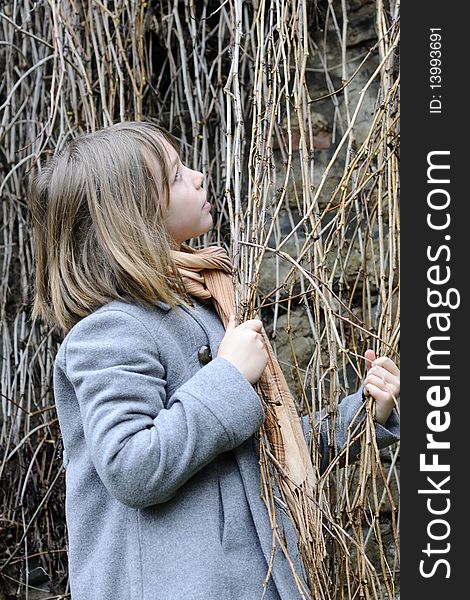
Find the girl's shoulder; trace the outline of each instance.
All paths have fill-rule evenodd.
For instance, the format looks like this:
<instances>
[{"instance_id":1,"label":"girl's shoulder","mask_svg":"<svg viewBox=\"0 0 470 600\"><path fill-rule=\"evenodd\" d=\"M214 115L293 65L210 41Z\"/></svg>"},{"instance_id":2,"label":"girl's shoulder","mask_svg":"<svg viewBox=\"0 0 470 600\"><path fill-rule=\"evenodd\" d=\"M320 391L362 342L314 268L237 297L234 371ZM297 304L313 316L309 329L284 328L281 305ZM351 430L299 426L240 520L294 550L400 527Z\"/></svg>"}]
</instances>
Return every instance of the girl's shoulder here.
<instances>
[{"instance_id":1,"label":"girl's shoulder","mask_svg":"<svg viewBox=\"0 0 470 600\"><path fill-rule=\"evenodd\" d=\"M74 341L85 336L89 344L95 338L99 340L106 336L112 336L116 339L123 341L129 337L130 331L134 336L150 334L158 330L160 325L171 310L170 305L160 301L155 302L155 306L145 306L137 303L114 300L109 303L100 307L82 319L71 328L64 338L57 353L59 361L66 351L68 343L73 337Z\"/></svg>"}]
</instances>

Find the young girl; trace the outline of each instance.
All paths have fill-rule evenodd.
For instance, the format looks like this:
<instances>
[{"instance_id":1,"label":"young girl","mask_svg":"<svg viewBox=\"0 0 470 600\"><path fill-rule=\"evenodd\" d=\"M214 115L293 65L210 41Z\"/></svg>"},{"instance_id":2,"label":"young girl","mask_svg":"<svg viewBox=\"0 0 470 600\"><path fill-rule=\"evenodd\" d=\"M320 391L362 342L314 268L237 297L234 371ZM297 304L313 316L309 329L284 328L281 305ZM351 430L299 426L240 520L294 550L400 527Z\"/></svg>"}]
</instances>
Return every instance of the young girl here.
<instances>
[{"instance_id":1,"label":"young girl","mask_svg":"<svg viewBox=\"0 0 470 600\"><path fill-rule=\"evenodd\" d=\"M264 420L263 405L253 387L267 365L261 321L253 319L236 326L232 317L225 331L204 282L204 269L228 269L223 250L192 251L182 243L211 229L211 206L207 200L203 174L182 164L172 137L151 123L127 121L75 139L40 171L33 184L30 205L35 227L37 270L33 315L61 328L66 334L55 361L54 391L64 448L70 581L73 600L254 600L261 597L271 552L272 538L268 513L260 494L260 475L254 435ZM366 356L373 364L364 383L376 401L377 439L380 448L398 439L398 420L392 400L399 395L399 370L388 357L376 358L370 350ZM300 596L283 552L276 552L273 571L264 595L267 600L292 600ZM339 447L346 440L347 428L364 400L364 386L340 403L336 436ZM289 519L280 517L290 553L295 554L296 540ZM320 436L323 469L329 461L325 429ZM196 273L189 257L200 259L201 267Z\"/></svg>"}]
</instances>

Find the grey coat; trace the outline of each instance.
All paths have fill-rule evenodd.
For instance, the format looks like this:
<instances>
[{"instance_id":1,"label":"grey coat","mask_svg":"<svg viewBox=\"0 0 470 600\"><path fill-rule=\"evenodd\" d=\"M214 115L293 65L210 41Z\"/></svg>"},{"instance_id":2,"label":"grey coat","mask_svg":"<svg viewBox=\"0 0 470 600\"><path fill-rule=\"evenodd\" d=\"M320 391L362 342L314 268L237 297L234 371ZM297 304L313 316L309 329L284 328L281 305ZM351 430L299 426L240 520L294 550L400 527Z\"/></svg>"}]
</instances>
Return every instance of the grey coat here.
<instances>
[{"instance_id":1,"label":"grey coat","mask_svg":"<svg viewBox=\"0 0 470 600\"><path fill-rule=\"evenodd\" d=\"M57 354L54 370L54 392L64 445L64 464L66 468L66 513L69 541L69 570L73 600L249 600L260 598L271 550L271 529L260 493L259 463L253 436L263 421L264 414L260 399L248 381L231 363L216 355L225 330L211 304L195 303L195 309L171 308L160 301L153 309L114 300L80 321L67 335ZM265 600L294 600L300 597L282 552L277 552ZM341 401L337 421L337 441L344 443L347 427L362 402L362 389ZM377 439L381 447L398 440L398 419L394 412L385 427L377 426ZM291 554L296 555L295 536L288 519L278 512ZM199 349L208 345L214 358L202 367ZM324 468L327 462L326 436L321 435Z\"/></svg>"}]
</instances>

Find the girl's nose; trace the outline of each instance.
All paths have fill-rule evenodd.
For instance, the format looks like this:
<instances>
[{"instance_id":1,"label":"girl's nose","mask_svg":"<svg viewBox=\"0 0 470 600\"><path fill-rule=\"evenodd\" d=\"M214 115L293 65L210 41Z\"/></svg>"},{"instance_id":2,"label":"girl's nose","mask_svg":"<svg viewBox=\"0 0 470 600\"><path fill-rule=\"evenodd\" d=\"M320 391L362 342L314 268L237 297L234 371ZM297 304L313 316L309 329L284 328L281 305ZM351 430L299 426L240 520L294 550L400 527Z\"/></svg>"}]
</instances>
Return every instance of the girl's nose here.
<instances>
[{"instance_id":1,"label":"girl's nose","mask_svg":"<svg viewBox=\"0 0 470 600\"><path fill-rule=\"evenodd\" d=\"M194 169L193 174L194 172L193 179L195 184L197 188L198 188L202 187L204 180L204 175L202 172L196 171Z\"/></svg>"}]
</instances>

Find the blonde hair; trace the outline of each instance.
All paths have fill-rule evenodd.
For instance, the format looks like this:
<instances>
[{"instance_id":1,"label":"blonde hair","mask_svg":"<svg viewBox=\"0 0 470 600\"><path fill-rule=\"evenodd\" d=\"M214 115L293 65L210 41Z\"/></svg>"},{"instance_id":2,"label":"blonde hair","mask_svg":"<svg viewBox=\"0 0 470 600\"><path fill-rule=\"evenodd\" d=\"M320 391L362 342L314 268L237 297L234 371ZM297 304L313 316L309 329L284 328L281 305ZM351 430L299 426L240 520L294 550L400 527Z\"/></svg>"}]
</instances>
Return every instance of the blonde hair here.
<instances>
[{"instance_id":1,"label":"blonde hair","mask_svg":"<svg viewBox=\"0 0 470 600\"><path fill-rule=\"evenodd\" d=\"M28 202L33 222L36 261L35 290L31 317L40 317L48 324L60 327L66 334L80 319L116 298L149 306L160 300L172 306L191 303L185 291L171 256L172 243L164 224L165 213L168 208L170 167L167 142L178 150L173 136L151 122L123 122L77 138L70 142L65 149L51 159L33 179Z\"/></svg>"}]
</instances>

